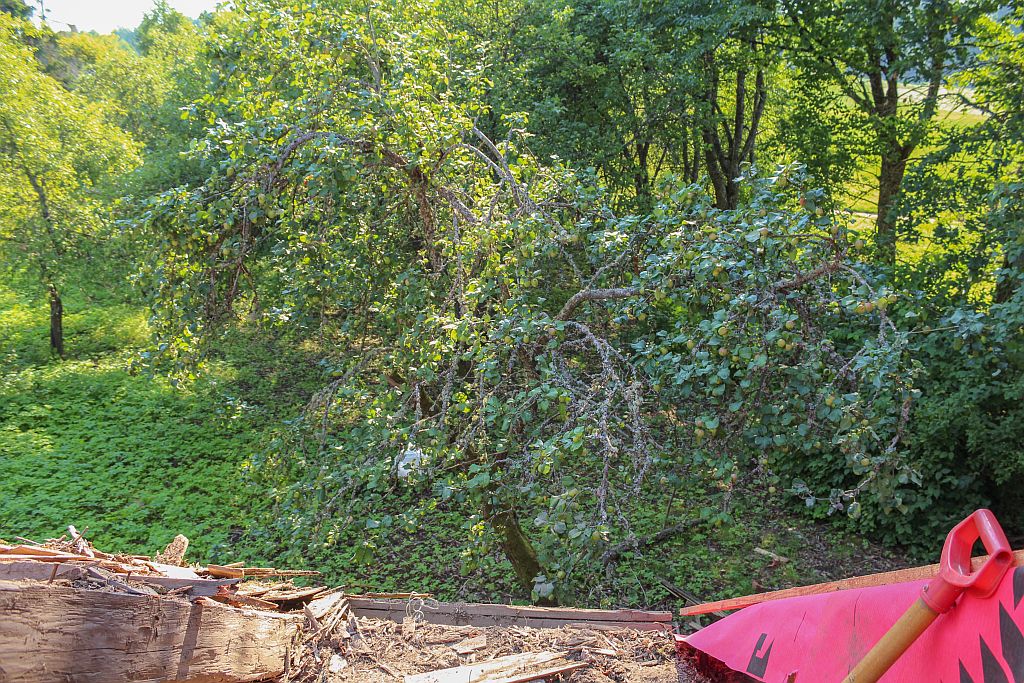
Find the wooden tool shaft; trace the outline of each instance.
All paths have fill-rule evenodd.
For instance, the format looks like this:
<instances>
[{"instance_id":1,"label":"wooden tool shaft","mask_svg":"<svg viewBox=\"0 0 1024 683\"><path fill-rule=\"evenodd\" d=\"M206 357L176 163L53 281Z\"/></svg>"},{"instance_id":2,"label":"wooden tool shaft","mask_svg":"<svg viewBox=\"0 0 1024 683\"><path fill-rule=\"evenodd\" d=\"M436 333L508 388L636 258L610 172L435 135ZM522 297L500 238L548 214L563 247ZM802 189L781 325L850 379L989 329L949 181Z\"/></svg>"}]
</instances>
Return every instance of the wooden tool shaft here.
<instances>
[{"instance_id":1,"label":"wooden tool shaft","mask_svg":"<svg viewBox=\"0 0 1024 683\"><path fill-rule=\"evenodd\" d=\"M843 681L843 683L876 683L885 673L935 620L939 616L919 597L891 628L871 649Z\"/></svg>"}]
</instances>

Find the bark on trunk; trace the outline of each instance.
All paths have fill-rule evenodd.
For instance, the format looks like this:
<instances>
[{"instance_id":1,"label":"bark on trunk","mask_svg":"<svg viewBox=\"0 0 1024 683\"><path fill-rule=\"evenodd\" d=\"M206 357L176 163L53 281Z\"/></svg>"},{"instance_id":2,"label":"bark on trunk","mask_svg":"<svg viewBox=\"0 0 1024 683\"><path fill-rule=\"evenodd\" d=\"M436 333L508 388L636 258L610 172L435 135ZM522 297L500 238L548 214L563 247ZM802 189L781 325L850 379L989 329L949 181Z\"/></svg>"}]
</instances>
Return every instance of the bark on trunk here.
<instances>
[{"instance_id":1,"label":"bark on trunk","mask_svg":"<svg viewBox=\"0 0 1024 683\"><path fill-rule=\"evenodd\" d=\"M50 319L50 344L51 352L56 353L60 358L64 358L63 312L62 300L56 287L52 283L49 287Z\"/></svg>"},{"instance_id":2,"label":"bark on trunk","mask_svg":"<svg viewBox=\"0 0 1024 683\"><path fill-rule=\"evenodd\" d=\"M879 261L885 266L891 269L895 266L896 256L896 212L894 211L907 166L907 159L902 150L882 156L879 179L879 192L876 221L876 247Z\"/></svg>"},{"instance_id":3,"label":"bark on trunk","mask_svg":"<svg viewBox=\"0 0 1024 683\"><path fill-rule=\"evenodd\" d=\"M1006 275L997 282L994 297L994 303L998 304L1005 303L1011 300L1016 290L1020 283L1018 273L1024 269L1024 255L1012 261L1008 256L1004 255L1001 269L1006 271Z\"/></svg>"},{"instance_id":4,"label":"bark on trunk","mask_svg":"<svg viewBox=\"0 0 1024 683\"><path fill-rule=\"evenodd\" d=\"M518 580L523 587L532 590L534 586L535 578L542 573L542 568L538 560L536 552L522 529L515 511L511 509L496 510L492 505L487 505L484 510L486 519L498 536L504 552L512 565ZM554 604L554 599L542 599L539 604Z\"/></svg>"},{"instance_id":5,"label":"bark on trunk","mask_svg":"<svg viewBox=\"0 0 1024 683\"><path fill-rule=\"evenodd\" d=\"M651 185L649 169L648 169L650 145L648 142L638 142L636 149L636 159L634 171L634 190L636 195L638 208L642 210L649 209L651 202Z\"/></svg>"},{"instance_id":6,"label":"bark on trunk","mask_svg":"<svg viewBox=\"0 0 1024 683\"><path fill-rule=\"evenodd\" d=\"M763 116L767 98L766 76L763 69L756 69L753 93L748 93L748 69L738 68L735 80L734 113L731 121L727 120L719 104L720 75L715 55L709 52L704 55L706 86L704 97L707 108L701 130L706 165L714 193L716 207L724 210L737 208L739 198L739 185L737 181L744 160L753 158L760 122ZM748 96L751 106L748 112Z\"/></svg>"}]
</instances>

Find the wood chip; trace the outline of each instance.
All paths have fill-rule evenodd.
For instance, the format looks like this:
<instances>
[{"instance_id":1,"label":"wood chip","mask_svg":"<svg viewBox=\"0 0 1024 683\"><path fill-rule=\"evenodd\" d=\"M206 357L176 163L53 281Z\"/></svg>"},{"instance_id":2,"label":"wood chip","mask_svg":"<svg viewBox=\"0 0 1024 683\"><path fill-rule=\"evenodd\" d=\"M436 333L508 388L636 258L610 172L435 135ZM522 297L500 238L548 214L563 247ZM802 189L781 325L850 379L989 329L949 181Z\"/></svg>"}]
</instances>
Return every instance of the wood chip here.
<instances>
[{"instance_id":1,"label":"wood chip","mask_svg":"<svg viewBox=\"0 0 1024 683\"><path fill-rule=\"evenodd\" d=\"M417 625L415 617L407 617L402 621L401 630L402 638L409 641L415 634Z\"/></svg>"},{"instance_id":2,"label":"wood chip","mask_svg":"<svg viewBox=\"0 0 1024 683\"><path fill-rule=\"evenodd\" d=\"M453 646L453 648L457 654L464 655L468 654L472 652L486 648L487 644L487 638L485 633L477 636L467 639Z\"/></svg>"},{"instance_id":3,"label":"wood chip","mask_svg":"<svg viewBox=\"0 0 1024 683\"><path fill-rule=\"evenodd\" d=\"M553 676L587 666L588 662L570 662L564 659L565 652L541 652L517 654L498 658L480 663L405 676L404 683L523 683Z\"/></svg>"},{"instance_id":4,"label":"wood chip","mask_svg":"<svg viewBox=\"0 0 1024 683\"><path fill-rule=\"evenodd\" d=\"M189 545L189 538L179 533L164 549L161 553L158 553L154 559L158 562L170 565L179 566L183 565L185 555Z\"/></svg>"},{"instance_id":5,"label":"wood chip","mask_svg":"<svg viewBox=\"0 0 1024 683\"><path fill-rule=\"evenodd\" d=\"M328 670L332 673L335 674L339 673L348 666L347 660L342 656L338 654L333 654L330 659L328 666Z\"/></svg>"},{"instance_id":6,"label":"wood chip","mask_svg":"<svg viewBox=\"0 0 1024 683\"><path fill-rule=\"evenodd\" d=\"M772 560L772 566L788 563L791 560L787 557L779 555L773 552L759 547L755 547L754 552L769 558Z\"/></svg>"},{"instance_id":7,"label":"wood chip","mask_svg":"<svg viewBox=\"0 0 1024 683\"><path fill-rule=\"evenodd\" d=\"M312 628L317 631L321 629L321 625L316 617L310 609L308 604L303 606L303 611L306 616L309 620Z\"/></svg>"},{"instance_id":8,"label":"wood chip","mask_svg":"<svg viewBox=\"0 0 1024 683\"><path fill-rule=\"evenodd\" d=\"M69 525L67 528L72 538L72 543L76 552L91 558L97 557L89 544L73 525Z\"/></svg>"}]
</instances>

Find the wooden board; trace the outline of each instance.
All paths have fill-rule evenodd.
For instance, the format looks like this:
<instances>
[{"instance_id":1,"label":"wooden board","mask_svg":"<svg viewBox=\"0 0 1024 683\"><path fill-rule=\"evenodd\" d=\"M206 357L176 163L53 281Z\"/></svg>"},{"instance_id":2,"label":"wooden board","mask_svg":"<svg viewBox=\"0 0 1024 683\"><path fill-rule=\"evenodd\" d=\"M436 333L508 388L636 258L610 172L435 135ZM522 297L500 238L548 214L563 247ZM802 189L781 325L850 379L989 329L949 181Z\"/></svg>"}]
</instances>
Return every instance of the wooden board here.
<instances>
[{"instance_id":1,"label":"wooden board","mask_svg":"<svg viewBox=\"0 0 1024 683\"><path fill-rule=\"evenodd\" d=\"M29 580L46 582L51 579L58 580L76 580L87 578L88 574L82 567L65 563L55 563L32 561L10 561L8 562L0 562L0 580L7 581Z\"/></svg>"},{"instance_id":2,"label":"wooden board","mask_svg":"<svg viewBox=\"0 0 1024 683\"><path fill-rule=\"evenodd\" d=\"M202 598L193 604L186 599L119 594L37 583L0 582L0 680L21 683L155 683L159 681L190 681L194 683L225 683L260 680L281 675L301 636L303 616L230 608Z\"/></svg>"},{"instance_id":3,"label":"wooden board","mask_svg":"<svg viewBox=\"0 0 1024 683\"><path fill-rule=\"evenodd\" d=\"M9 581L26 580L49 582L51 578L55 580L70 580L93 579L83 566L68 563L31 561L0 562L0 579ZM187 595L191 597L214 596L217 592L219 586L229 586L238 583L239 579L185 579L164 577L152 575L133 575L129 579L125 579L125 575L119 575L120 579L128 580L130 584L143 583L169 590L189 587Z\"/></svg>"},{"instance_id":4,"label":"wooden board","mask_svg":"<svg viewBox=\"0 0 1024 683\"><path fill-rule=\"evenodd\" d=\"M656 612L636 610L592 610L468 603L440 603L415 601L416 610L426 622L444 625L468 625L482 627L519 625L534 628L557 628L565 626L575 626L601 629L672 630L672 614L668 612ZM385 619L401 623L409 613L409 601L346 596L353 613L357 616Z\"/></svg>"},{"instance_id":5,"label":"wooden board","mask_svg":"<svg viewBox=\"0 0 1024 683\"><path fill-rule=\"evenodd\" d=\"M836 581L797 587L704 603L680 609L680 615L687 616L706 614L717 611L735 610L761 603L781 599L821 594L843 590L872 587L933 578L938 575L940 564L929 565L850 578ZM1024 566L1024 550L1016 550L1014 554L1013 566ZM972 558L972 570L978 570L989 556Z\"/></svg>"},{"instance_id":6,"label":"wooden board","mask_svg":"<svg viewBox=\"0 0 1024 683\"><path fill-rule=\"evenodd\" d=\"M404 683L523 683L553 676L587 666L588 662L569 662L564 659L564 653L546 652L516 654L498 658L480 663L405 676Z\"/></svg>"}]
</instances>

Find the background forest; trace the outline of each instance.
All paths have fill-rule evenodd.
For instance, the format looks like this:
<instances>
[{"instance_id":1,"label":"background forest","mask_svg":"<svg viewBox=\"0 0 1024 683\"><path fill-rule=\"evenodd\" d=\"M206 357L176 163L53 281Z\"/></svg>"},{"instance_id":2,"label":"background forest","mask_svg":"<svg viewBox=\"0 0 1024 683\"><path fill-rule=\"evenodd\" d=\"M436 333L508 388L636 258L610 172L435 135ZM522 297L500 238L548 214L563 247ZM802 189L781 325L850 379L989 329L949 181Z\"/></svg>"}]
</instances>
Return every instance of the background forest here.
<instances>
[{"instance_id":1,"label":"background forest","mask_svg":"<svg viewBox=\"0 0 1024 683\"><path fill-rule=\"evenodd\" d=\"M52 30L19 0L0 0L0 534L46 538L74 522L102 547L150 553L184 532L196 559L250 559L322 569L331 580L376 590L429 590L443 597L644 606L669 600L665 581L706 597L793 582L867 555L933 556L947 530L973 507L990 506L1019 541L1024 533L1024 97L1024 5L980 0L438 0L402 3L337 0L236 0L194 21L158 2L137 28L110 35ZM752 548L803 559L782 566Z\"/></svg>"}]
</instances>

